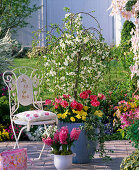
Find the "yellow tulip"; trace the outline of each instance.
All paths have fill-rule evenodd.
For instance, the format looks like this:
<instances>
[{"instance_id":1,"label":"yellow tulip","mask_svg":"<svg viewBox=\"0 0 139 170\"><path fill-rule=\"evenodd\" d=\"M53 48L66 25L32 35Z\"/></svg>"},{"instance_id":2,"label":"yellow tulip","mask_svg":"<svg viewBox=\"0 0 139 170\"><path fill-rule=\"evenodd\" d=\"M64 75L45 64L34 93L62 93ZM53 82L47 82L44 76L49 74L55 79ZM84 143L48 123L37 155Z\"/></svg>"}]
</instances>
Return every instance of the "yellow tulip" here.
<instances>
[{"instance_id":1,"label":"yellow tulip","mask_svg":"<svg viewBox=\"0 0 139 170\"><path fill-rule=\"evenodd\" d=\"M87 106L83 106L83 108L86 112L87 111L89 107Z\"/></svg>"},{"instance_id":2,"label":"yellow tulip","mask_svg":"<svg viewBox=\"0 0 139 170\"><path fill-rule=\"evenodd\" d=\"M72 117L69 119L73 122L75 122L75 118L73 117Z\"/></svg>"},{"instance_id":3,"label":"yellow tulip","mask_svg":"<svg viewBox=\"0 0 139 170\"><path fill-rule=\"evenodd\" d=\"M75 116L78 117L76 118L81 119L81 116L79 114Z\"/></svg>"},{"instance_id":4,"label":"yellow tulip","mask_svg":"<svg viewBox=\"0 0 139 170\"><path fill-rule=\"evenodd\" d=\"M60 118L61 118L62 114L57 114L57 117Z\"/></svg>"},{"instance_id":5,"label":"yellow tulip","mask_svg":"<svg viewBox=\"0 0 139 170\"><path fill-rule=\"evenodd\" d=\"M82 120L85 121L86 121L86 116L82 116Z\"/></svg>"}]
</instances>

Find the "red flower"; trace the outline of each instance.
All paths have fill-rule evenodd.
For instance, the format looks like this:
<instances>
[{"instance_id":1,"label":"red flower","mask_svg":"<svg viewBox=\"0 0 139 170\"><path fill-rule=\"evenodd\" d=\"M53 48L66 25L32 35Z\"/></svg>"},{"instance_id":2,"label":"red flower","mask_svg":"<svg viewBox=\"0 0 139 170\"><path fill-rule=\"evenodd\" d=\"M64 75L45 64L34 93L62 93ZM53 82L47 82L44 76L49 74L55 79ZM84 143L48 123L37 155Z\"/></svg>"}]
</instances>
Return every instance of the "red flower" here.
<instances>
[{"instance_id":1,"label":"red flower","mask_svg":"<svg viewBox=\"0 0 139 170\"><path fill-rule=\"evenodd\" d=\"M97 96L95 95L91 95L90 98L91 100L96 101L97 101Z\"/></svg>"},{"instance_id":2,"label":"red flower","mask_svg":"<svg viewBox=\"0 0 139 170\"><path fill-rule=\"evenodd\" d=\"M105 100L106 98L102 93L98 93L98 97L102 100Z\"/></svg>"},{"instance_id":3,"label":"red flower","mask_svg":"<svg viewBox=\"0 0 139 170\"><path fill-rule=\"evenodd\" d=\"M101 102L92 100L91 103L92 106L96 107L100 105L100 103Z\"/></svg>"},{"instance_id":4,"label":"red flower","mask_svg":"<svg viewBox=\"0 0 139 170\"><path fill-rule=\"evenodd\" d=\"M51 104L51 100L47 99L46 98L44 106L45 105L50 105Z\"/></svg>"},{"instance_id":5,"label":"red flower","mask_svg":"<svg viewBox=\"0 0 139 170\"><path fill-rule=\"evenodd\" d=\"M78 104L78 102L74 100L75 101L72 101L70 105L72 109L76 109L76 108Z\"/></svg>"},{"instance_id":6,"label":"red flower","mask_svg":"<svg viewBox=\"0 0 139 170\"><path fill-rule=\"evenodd\" d=\"M83 109L83 105L80 103L78 103L76 108L79 112L80 111Z\"/></svg>"},{"instance_id":7,"label":"red flower","mask_svg":"<svg viewBox=\"0 0 139 170\"><path fill-rule=\"evenodd\" d=\"M65 107L64 108L68 107L68 102L64 100L64 101L61 102L61 106Z\"/></svg>"},{"instance_id":8,"label":"red flower","mask_svg":"<svg viewBox=\"0 0 139 170\"><path fill-rule=\"evenodd\" d=\"M89 96L87 92L85 91L81 93L80 94L80 98L85 99L87 99Z\"/></svg>"},{"instance_id":9,"label":"red flower","mask_svg":"<svg viewBox=\"0 0 139 170\"><path fill-rule=\"evenodd\" d=\"M85 91L89 94L91 94L91 90L87 90Z\"/></svg>"},{"instance_id":10,"label":"red flower","mask_svg":"<svg viewBox=\"0 0 139 170\"><path fill-rule=\"evenodd\" d=\"M67 99L71 96L68 94L69 95L63 94L63 98Z\"/></svg>"}]
</instances>

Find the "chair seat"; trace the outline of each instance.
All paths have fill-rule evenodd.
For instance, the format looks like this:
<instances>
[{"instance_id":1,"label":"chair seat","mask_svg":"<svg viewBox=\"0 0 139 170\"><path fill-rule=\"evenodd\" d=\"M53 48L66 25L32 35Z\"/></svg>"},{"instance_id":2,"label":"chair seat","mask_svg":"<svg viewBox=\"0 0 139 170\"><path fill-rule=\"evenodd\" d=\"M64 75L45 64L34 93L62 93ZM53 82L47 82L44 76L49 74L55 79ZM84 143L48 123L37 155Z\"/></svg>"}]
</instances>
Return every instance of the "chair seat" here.
<instances>
[{"instance_id":1,"label":"chair seat","mask_svg":"<svg viewBox=\"0 0 139 170\"><path fill-rule=\"evenodd\" d=\"M31 125L49 124L52 124L57 123L55 124L59 123L56 121L58 121L57 116L55 113L49 111L39 110L34 110L30 111L27 111L19 113L13 116L13 120L15 124L26 125L27 125L28 129L27 127L28 131L29 131Z\"/></svg>"}]
</instances>

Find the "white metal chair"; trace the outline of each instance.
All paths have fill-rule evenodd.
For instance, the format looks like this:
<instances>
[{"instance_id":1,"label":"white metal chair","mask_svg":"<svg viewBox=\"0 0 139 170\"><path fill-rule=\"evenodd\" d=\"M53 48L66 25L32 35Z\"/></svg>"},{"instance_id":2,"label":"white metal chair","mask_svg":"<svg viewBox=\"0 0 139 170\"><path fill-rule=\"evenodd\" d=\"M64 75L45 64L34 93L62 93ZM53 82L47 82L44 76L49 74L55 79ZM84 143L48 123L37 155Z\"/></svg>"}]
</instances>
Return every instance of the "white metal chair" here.
<instances>
[{"instance_id":1,"label":"white metal chair","mask_svg":"<svg viewBox=\"0 0 139 170\"><path fill-rule=\"evenodd\" d=\"M30 67L19 67L9 71L5 71L3 75L3 78L4 82L8 88L9 96L10 117L12 128L16 142L14 148L19 147L18 141L19 141L22 131L27 128L28 132L29 131L31 126L36 125L44 125L45 129L47 125L55 125L59 122L58 121L56 114L48 111L43 111L43 104L42 100L38 100L40 92L40 87L39 87L42 82L42 78L38 72L37 71L37 70ZM25 106L31 105L32 103L33 105L36 110L32 111L28 111L20 113L16 113L20 105ZM23 126L17 136L14 128L14 124L22 125ZM45 147L45 144L44 144L38 159L40 159L42 153Z\"/></svg>"}]
</instances>

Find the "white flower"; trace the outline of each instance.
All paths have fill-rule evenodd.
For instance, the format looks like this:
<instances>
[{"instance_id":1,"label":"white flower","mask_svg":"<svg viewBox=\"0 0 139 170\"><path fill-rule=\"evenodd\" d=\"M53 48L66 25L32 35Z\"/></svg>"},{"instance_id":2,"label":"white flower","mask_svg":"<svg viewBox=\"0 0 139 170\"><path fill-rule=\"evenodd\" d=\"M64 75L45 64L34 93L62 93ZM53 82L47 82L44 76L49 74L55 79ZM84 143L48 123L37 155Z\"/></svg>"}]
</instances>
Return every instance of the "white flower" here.
<instances>
[{"instance_id":1,"label":"white flower","mask_svg":"<svg viewBox=\"0 0 139 170\"><path fill-rule=\"evenodd\" d=\"M75 73L74 72L70 72L69 75L75 75Z\"/></svg>"},{"instance_id":2,"label":"white flower","mask_svg":"<svg viewBox=\"0 0 139 170\"><path fill-rule=\"evenodd\" d=\"M53 76L57 75L56 74L55 70L54 72L53 69L51 69L49 74Z\"/></svg>"},{"instance_id":3,"label":"white flower","mask_svg":"<svg viewBox=\"0 0 139 170\"><path fill-rule=\"evenodd\" d=\"M65 18L69 17L71 14L72 13L67 13L66 15L65 13Z\"/></svg>"},{"instance_id":4,"label":"white flower","mask_svg":"<svg viewBox=\"0 0 139 170\"><path fill-rule=\"evenodd\" d=\"M43 56L43 58L46 58L46 56Z\"/></svg>"},{"instance_id":5,"label":"white flower","mask_svg":"<svg viewBox=\"0 0 139 170\"><path fill-rule=\"evenodd\" d=\"M68 66L68 60L65 59L64 65L67 66Z\"/></svg>"},{"instance_id":6,"label":"white flower","mask_svg":"<svg viewBox=\"0 0 139 170\"><path fill-rule=\"evenodd\" d=\"M63 77L60 78L60 80L64 81L65 79L64 75Z\"/></svg>"},{"instance_id":7,"label":"white flower","mask_svg":"<svg viewBox=\"0 0 139 170\"><path fill-rule=\"evenodd\" d=\"M76 42L81 42L81 38L80 40L79 37L76 37Z\"/></svg>"},{"instance_id":8,"label":"white flower","mask_svg":"<svg viewBox=\"0 0 139 170\"><path fill-rule=\"evenodd\" d=\"M84 39L84 43L87 43L89 41L89 37L85 37Z\"/></svg>"},{"instance_id":9,"label":"white flower","mask_svg":"<svg viewBox=\"0 0 139 170\"><path fill-rule=\"evenodd\" d=\"M45 67L50 65L49 64L47 61L44 65Z\"/></svg>"}]
</instances>

